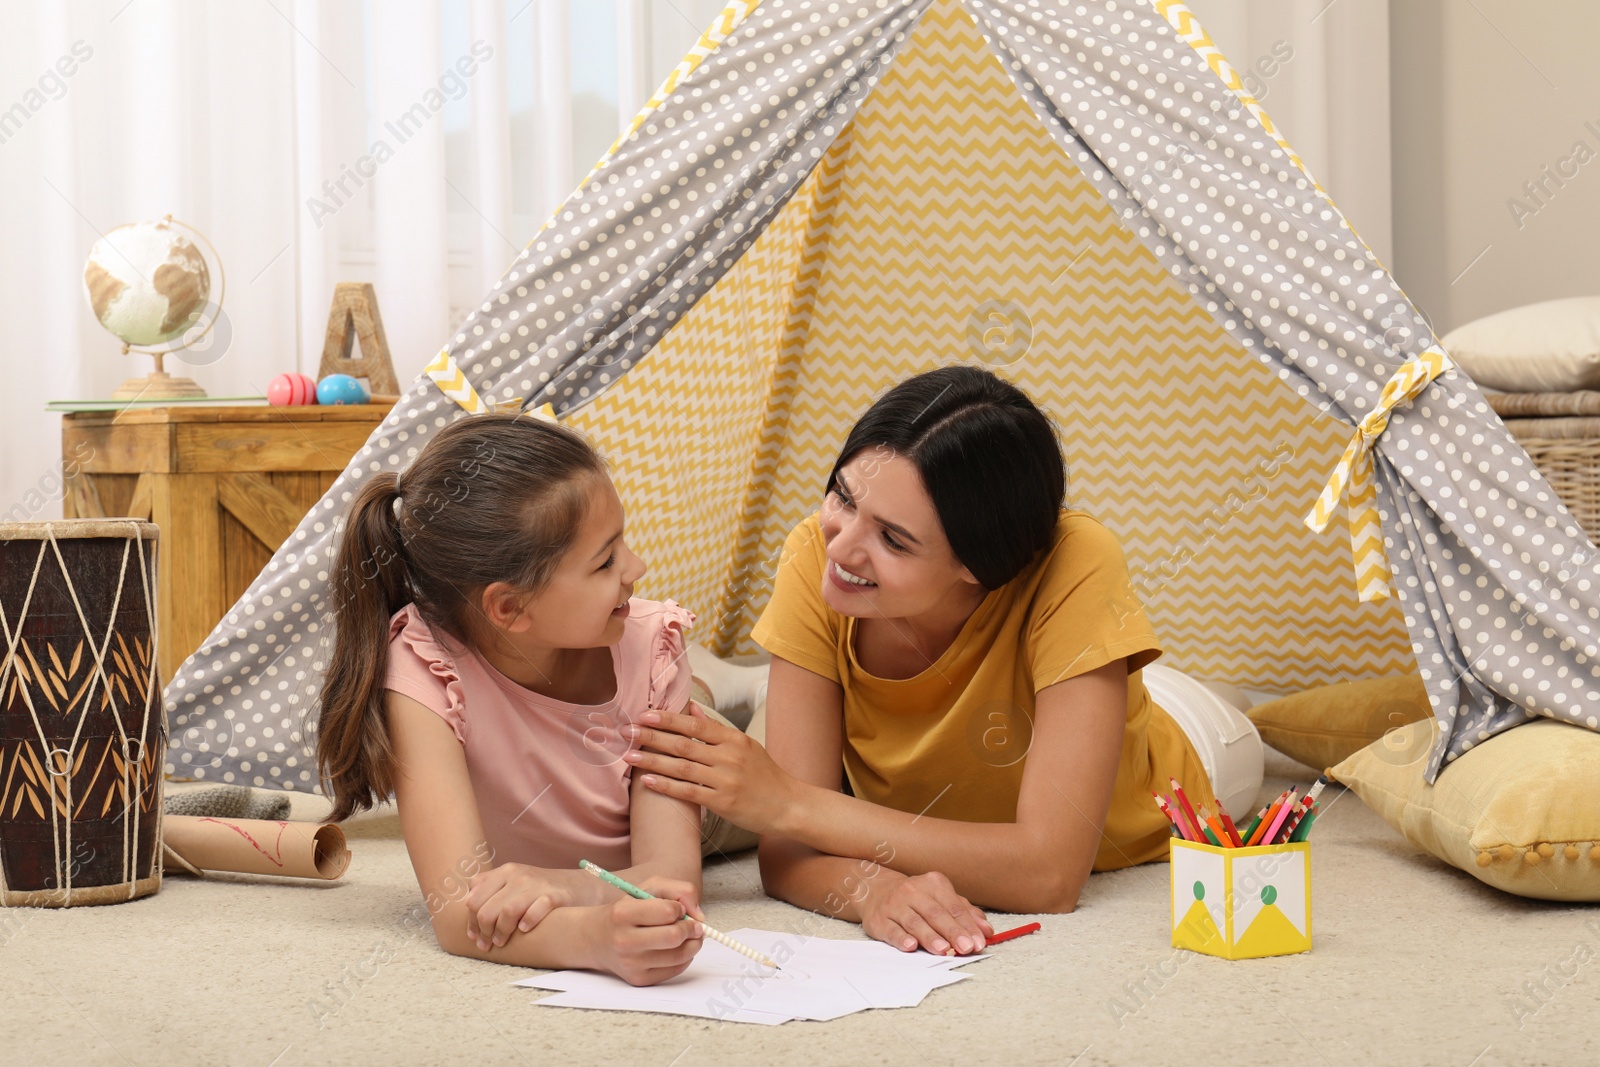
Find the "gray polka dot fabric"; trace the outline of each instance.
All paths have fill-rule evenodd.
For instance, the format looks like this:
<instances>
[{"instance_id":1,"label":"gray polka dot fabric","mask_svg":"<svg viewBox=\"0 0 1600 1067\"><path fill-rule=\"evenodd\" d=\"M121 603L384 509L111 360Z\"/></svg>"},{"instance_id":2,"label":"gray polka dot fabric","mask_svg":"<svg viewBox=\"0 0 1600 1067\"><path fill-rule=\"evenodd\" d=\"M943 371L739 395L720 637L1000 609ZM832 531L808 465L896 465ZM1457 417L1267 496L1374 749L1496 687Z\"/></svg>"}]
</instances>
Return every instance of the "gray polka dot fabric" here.
<instances>
[{"instance_id":1,"label":"gray polka dot fabric","mask_svg":"<svg viewBox=\"0 0 1600 1067\"><path fill-rule=\"evenodd\" d=\"M966 4L1034 112L1135 233L1225 328L1303 399L1355 426L1371 410L1394 371L1435 342L1428 325L1298 163L1262 126L1158 7L1184 27L1182 6L1121 1L1074 4L971 2ZM1385 546L1421 673L1442 726L1425 771L1431 783L1446 762L1491 736L1541 715L1600 729L1600 590L1600 566L1593 546L1466 375L1451 369L1394 414L1373 452ZM1342 536L1342 513L1325 536Z\"/></svg>"},{"instance_id":2,"label":"gray polka dot fabric","mask_svg":"<svg viewBox=\"0 0 1600 1067\"><path fill-rule=\"evenodd\" d=\"M970 0L964 3L1020 92L1066 153L1165 268L1290 391L1355 428L1398 368L1435 342L1426 323L1291 154L1229 85L1226 68L1181 4ZM591 399L634 365L745 252L848 123L932 0L766 0L744 19L578 188L446 347L482 397L569 410ZM1450 369L1394 415L1373 451L1384 543L1419 665L1443 729L1427 763L1428 778L1476 743L1539 715L1600 729L1600 563L1591 544L1467 377ZM313 750L318 691L333 641L327 571L346 506L369 473L403 469L436 430L466 413L422 376L164 692L171 730L167 771L171 776L317 792ZM1327 536L1344 537L1342 508Z\"/></svg>"}]
</instances>

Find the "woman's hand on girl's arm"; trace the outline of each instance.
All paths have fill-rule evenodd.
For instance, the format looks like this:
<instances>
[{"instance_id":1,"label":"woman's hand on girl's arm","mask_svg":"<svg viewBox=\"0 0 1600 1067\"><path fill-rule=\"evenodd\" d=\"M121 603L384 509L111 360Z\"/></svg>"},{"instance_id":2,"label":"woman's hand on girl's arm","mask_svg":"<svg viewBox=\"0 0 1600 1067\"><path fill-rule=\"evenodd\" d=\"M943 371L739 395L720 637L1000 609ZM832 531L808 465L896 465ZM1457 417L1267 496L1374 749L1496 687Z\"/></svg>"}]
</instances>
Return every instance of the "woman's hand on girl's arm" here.
<instances>
[{"instance_id":1,"label":"woman's hand on girl's arm","mask_svg":"<svg viewBox=\"0 0 1600 1067\"><path fill-rule=\"evenodd\" d=\"M661 981L683 971L701 944L699 924L680 917L696 913L690 884L655 882L647 887L672 899L646 901L620 896L581 871L574 874L619 897L603 905L555 907L527 933L513 927L503 944L480 948L477 936L485 928L499 929L501 911L515 916L515 904L508 896L489 924L480 927L481 911L471 910L472 880L495 860L485 841L462 748L444 719L411 698L388 691L386 709L395 762L395 793L408 851L438 944L453 954L528 967L601 969L614 973L635 985ZM501 884L501 895L520 881L570 873L548 871L520 877L515 871Z\"/></svg>"},{"instance_id":2,"label":"woman's hand on girl's arm","mask_svg":"<svg viewBox=\"0 0 1600 1067\"><path fill-rule=\"evenodd\" d=\"M647 711L640 716L640 726L623 727L624 736L636 737L641 747L624 755L635 767L634 776L651 790L680 801L705 808L756 833L779 833L782 821L794 807L798 783L773 760L765 747L741 731L712 719L695 709L681 713Z\"/></svg>"}]
</instances>

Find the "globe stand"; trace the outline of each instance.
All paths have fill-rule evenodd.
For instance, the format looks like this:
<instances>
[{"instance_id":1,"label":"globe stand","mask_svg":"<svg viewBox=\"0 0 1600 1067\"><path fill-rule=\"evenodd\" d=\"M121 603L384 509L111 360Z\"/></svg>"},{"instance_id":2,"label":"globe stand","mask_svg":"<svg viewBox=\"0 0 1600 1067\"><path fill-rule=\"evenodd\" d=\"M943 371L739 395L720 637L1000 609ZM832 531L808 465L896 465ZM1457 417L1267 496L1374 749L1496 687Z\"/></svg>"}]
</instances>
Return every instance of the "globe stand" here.
<instances>
[{"instance_id":1,"label":"globe stand","mask_svg":"<svg viewBox=\"0 0 1600 1067\"><path fill-rule=\"evenodd\" d=\"M164 352L147 353L155 359L155 370L147 376L127 379L112 393L112 399L149 401L205 397L207 393L193 379L171 376L164 371ZM124 352L130 351L126 346Z\"/></svg>"}]
</instances>

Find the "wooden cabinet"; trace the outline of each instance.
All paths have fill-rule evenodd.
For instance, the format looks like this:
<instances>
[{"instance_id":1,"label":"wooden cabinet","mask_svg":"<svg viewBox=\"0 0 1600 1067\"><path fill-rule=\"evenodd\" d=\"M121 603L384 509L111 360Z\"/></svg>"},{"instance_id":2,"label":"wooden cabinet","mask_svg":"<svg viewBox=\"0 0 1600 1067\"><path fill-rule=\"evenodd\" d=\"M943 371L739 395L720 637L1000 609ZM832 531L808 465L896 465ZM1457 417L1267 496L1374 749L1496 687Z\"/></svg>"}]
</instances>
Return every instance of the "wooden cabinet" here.
<instances>
[{"instance_id":1,"label":"wooden cabinet","mask_svg":"<svg viewBox=\"0 0 1600 1067\"><path fill-rule=\"evenodd\" d=\"M67 518L132 516L156 522L161 531L158 561L159 669L163 685L209 634L390 411L388 405L319 407L168 407L65 414L63 421L64 512Z\"/></svg>"}]
</instances>

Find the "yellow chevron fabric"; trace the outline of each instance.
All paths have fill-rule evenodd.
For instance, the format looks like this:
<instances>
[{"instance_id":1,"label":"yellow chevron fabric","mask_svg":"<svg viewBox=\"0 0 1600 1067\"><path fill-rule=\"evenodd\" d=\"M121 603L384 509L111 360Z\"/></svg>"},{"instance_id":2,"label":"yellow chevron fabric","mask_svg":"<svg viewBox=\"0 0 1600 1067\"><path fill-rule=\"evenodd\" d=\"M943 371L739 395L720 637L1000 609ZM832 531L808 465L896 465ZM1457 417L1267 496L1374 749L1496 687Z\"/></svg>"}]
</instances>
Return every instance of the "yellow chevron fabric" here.
<instances>
[{"instance_id":1,"label":"yellow chevron fabric","mask_svg":"<svg viewBox=\"0 0 1600 1067\"><path fill-rule=\"evenodd\" d=\"M766 600L786 532L819 504L826 474L850 426L878 395L905 377L949 362L981 359L1025 390L1058 421L1069 465L1071 502L1094 513L1119 536L1153 624L1175 666L1250 687L1281 691L1415 668L1399 608L1358 601L1344 547L1306 529L1300 514L1340 455L1349 428L1304 402L1240 347L1160 266L1047 135L956 0L935 0L904 50L799 192L737 266L621 381L566 421L592 435L606 453L629 513L631 542L650 566L641 594L673 597L701 614L694 636L722 652L754 652L747 635Z\"/></svg>"},{"instance_id":2,"label":"yellow chevron fabric","mask_svg":"<svg viewBox=\"0 0 1600 1067\"><path fill-rule=\"evenodd\" d=\"M1374 408L1363 418L1304 523L1317 534L1325 529L1348 486L1349 532L1360 600L1375 601L1389 597L1390 572L1383 548L1382 531L1375 500L1373 462L1370 454L1373 444L1388 426L1390 414L1398 405L1410 403L1427 385L1454 364L1437 344L1399 368L1384 387Z\"/></svg>"},{"instance_id":3,"label":"yellow chevron fabric","mask_svg":"<svg viewBox=\"0 0 1600 1067\"><path fill-rule=\"evenodd\" d=\"M429 378L435 382L443 393L472 415L489 410L447 349L441 349L438 355L424 369Z\"/></svg>"}]
</instances>

